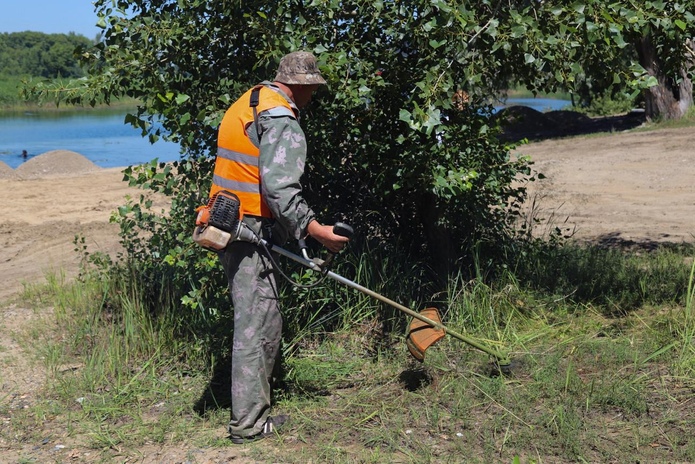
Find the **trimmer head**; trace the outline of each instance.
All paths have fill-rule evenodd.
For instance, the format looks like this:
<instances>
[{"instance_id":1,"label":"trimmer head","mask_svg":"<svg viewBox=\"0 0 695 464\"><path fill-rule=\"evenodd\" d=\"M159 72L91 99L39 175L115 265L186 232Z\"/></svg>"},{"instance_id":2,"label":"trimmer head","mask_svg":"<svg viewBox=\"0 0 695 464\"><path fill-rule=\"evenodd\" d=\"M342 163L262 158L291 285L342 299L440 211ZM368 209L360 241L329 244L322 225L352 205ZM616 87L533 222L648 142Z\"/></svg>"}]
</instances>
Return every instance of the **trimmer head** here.
<instances>
[{"instance_id":1,"label":"trimmer head","mask_svg":"<svg viewBox=\"0 0 695 464\"><path fill-rule=\"evenodd\" d=\"M500 375L508 376L512 374L512 363L509 359L505 359L500 361L499 360L494 363L493 368L492 375L497 375L502 374Z\"/></svg>"},{"instance_id":2,"label":"trimmer head","mask_svg":"<svg viewBox=\"0 0 695 464\"><path fill-rule=\"evenodd\" d=\"M510 375L512 368L512 364L509 356L496 351L476 340L465 336L454 331L444 326L436 308L427 308L418 313L408 309L405 311L413 317L406 340L407 346L410 352L418 361L423 362L426 350L448 334L495 357L496 359L493 372L497 375Z\"/></svg>"},{"instance_id":3,"label":"trimmer head","mask_svg":"<svg viewBox=\"0 0 695 464\"><path fill-rule=\"evenodd\" d=\"M409 332L406 339L407 346L411 354L420 362L424 361L425 351L431 346L437 342L445 336L445 330L440 328L438 329L427 322L414 318L411 323L409 328ZM442 323L436 308L426 308L419 314L438 324Z\"/></svg>"}]
</instances>

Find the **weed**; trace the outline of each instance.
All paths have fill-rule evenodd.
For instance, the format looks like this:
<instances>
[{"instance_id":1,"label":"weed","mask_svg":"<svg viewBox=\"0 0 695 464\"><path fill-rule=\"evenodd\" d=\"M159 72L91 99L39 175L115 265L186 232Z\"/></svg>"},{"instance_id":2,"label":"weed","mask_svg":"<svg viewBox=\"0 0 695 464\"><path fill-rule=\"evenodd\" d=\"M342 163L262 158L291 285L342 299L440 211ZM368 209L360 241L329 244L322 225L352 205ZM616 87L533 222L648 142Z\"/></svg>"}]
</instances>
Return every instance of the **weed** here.
<instances>
[{"instance_id":1,"label":"weed","mask_svg":"<svg viewBox=\"0 0 695 464\"><path fill-rule=\"evenodd\" d=\"M683 313L683 320L682 324L676 325L676 329L681 347L679 355L677 369L679 374L692 377L692 375L695 371L695 260L691 267L686 293L685 303Z\"/></svg>"},{"instance_id":2,"label":"weed","mask_svg":"<svg viewBox=\"0 0 695 464\"><path fill-rule=\"evenodd\" d=\"M692 391L694 268L682 271L683 253L673 249L635 256L563 246L559 250L530 249L525 259L538 265L535 276L549 275L556 279L547 288L575 291L572 297L557 298L557 291L538 290L542 282L527 274L509 273L491 285L480 280L452 279L447 290L430 298L439 302L446 323L496 347L512 350L512 375L490 377L489 356L450 337L429 348L424 363L415 365L403 343L403 331L392 330L408 322L401 314L397 322L372 302L350 293L336 293L336 311L328 331L307 306L308 317L290 337L292 348L287 350L285 388L277 398L275 409L293 416L289 428L273 445L253 445L249 454L258 461L313 462L519 462L695 461L689 396ZM127 286L120 279L132 279L130 275L86 275L69 285L57 274L43 287L27 287L24 296L36 306L53 305L53 314L31 327L22 339L46 365L50 381L35 403L20 409L9 398L1 400L0 415L13 420L0 428L0 437L16 437L24 441L38 440L45 423L59 424L70 437L88 437L87 445L95 450L135 449L146 443L198 443L221 448L229 445L212 431L225 428L228 412L223 391L209 401L217 405L197 412L195 406L214 380L212 366L219 364L194 340L181 337L180 326L170 316L175 309L163 307L156 313L146 310L134 280ZM351 274L371 285L385 269L364 269L365 262ZM387 278L379 289L387 293L413 293L403 282ZM608 275L608 269L617 276L611 283L586 281L587 277ZM549 258L568 257L567 262L555 262L551 276ZM408 279L417 280L416 268Z\"/></svg>"}]
</instances>

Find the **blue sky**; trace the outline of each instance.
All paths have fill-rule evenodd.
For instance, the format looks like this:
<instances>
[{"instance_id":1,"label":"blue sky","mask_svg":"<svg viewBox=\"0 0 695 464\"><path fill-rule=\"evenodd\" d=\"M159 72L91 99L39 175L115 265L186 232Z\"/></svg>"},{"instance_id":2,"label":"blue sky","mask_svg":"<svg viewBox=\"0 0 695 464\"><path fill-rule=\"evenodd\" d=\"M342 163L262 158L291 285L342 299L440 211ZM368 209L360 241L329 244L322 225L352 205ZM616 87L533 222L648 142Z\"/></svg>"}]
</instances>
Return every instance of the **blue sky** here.
<instances>
[{"instance_id":1,"label":"blue sky","mask_svg":"<svg viewBox=\"0 0 695 464\"><path fill-rule=\"evenodd\" d=\"M65 33L74 32L85 36L90 39L94 39L101 29L96 27L97 17L91 0L0 0L0 33L30 31L49 33Z\"/></svg>"}]
</instances>

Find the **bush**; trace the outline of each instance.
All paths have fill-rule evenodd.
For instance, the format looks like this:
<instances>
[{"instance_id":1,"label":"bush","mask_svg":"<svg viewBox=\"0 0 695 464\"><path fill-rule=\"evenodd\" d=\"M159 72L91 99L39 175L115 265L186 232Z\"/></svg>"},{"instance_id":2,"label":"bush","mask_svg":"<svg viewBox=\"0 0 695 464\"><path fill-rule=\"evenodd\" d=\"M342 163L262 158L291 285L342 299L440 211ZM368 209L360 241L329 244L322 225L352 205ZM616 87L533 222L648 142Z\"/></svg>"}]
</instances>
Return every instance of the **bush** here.
<instances>
[{"instance_id":1,"label":"bush","mask_svg":"<svg viewBox=\"0 0 695 464\"><path fill-rule=\"evenodd\" d=\"M591 116L608 116L627 113L637 106L637 99L629 94L622 92L613 92L609 90L600 95L593 96L589 104L584 106L580 106L576 108L577 111L585 113Z\"/></svg>"}]
</instances>

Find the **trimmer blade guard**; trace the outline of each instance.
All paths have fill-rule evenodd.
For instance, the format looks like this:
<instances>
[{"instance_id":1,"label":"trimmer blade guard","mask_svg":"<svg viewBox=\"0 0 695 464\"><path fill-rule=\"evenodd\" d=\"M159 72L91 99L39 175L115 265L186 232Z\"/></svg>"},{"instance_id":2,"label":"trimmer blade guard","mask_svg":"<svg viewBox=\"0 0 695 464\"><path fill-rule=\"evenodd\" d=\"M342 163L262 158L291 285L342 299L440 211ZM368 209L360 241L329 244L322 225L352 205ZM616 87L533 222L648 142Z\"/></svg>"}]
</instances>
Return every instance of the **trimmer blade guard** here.
<instances>
[{"instance_id":1,"label":"trimmer blade guard","mask_svg":"<svg viewBox=\"0 0 695 464\"><path fill-rule=\"evenodd\" d=\"M446 335L444 329L438 329L426 322L414 318L410 324L409 331L406 341L407 346L411 354L419 361L424 361L425 351ZM437 323L442 323L436 308L427 308L420 312L421 315Z\"/></svg>"}]
</instances>

